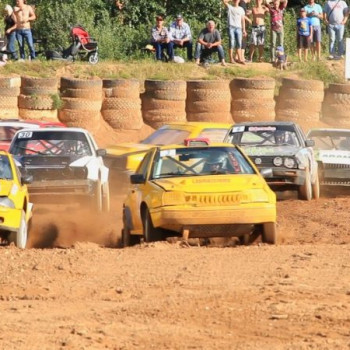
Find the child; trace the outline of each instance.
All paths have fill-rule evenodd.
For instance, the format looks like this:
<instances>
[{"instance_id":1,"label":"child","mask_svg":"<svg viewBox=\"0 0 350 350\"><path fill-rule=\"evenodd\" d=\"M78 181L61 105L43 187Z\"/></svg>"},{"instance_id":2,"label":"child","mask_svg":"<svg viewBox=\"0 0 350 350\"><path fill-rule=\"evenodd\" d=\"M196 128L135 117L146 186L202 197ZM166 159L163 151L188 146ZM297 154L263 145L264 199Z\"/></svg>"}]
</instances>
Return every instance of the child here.
<instances>
[{"instance_id":1,"label":"child","mask_svg":"<svg viewBox=\"0 0 350 350\"><path fill-rule=\"evenodd\" d=\"M279 46L276 48L275 61L275 67L281 70L287 68L287 55L285 54L283 46Z\"/></svg>"},{"instance_id":2,"label":"child","mask_svg":"<svg viewBox=\"0 0 350 350\"><path fill-rule=\"evenodd\" d=\"M310 47L310 45L312 34L313 29L311 24L311 20L307 15L306 11L303 7L300 11L300 17L297 21L297 44L299 61L303 60L302 59L302 50L303 52L303 56L305 63L308 59L308 50Z\"/></svg>"}]
</instances>

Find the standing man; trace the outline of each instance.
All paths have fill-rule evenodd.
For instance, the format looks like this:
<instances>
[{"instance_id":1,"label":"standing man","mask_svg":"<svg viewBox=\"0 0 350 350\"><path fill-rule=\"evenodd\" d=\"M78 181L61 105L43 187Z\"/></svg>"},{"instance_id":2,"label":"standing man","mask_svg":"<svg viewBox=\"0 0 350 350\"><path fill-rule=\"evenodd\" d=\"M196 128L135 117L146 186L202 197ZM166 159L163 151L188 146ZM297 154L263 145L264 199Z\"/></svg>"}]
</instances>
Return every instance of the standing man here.
<instances>
[{"instance_id":1,"label":"standing man","mask_svg":"<svg viewBox=\"0 0 350 350\"><path fill-rule=\"evenodd\" d=\"M192 44L192 37L190 27L188 24L183 21L183 18L181 14L176 15L176 19L171 25L169 29L172 40L173 48L187 48L187 58L190 62L191 61L193 57L192 50L193 45Z\"/></svg>"},{"instance_id":2,"label":"standing man","mask_svg":"<svg viewBox=\"0 0 350 350\"><path fill-rule=\"evenodd\" d=\"M164 20L163 16L159 15L157 16L156 17L156 25L152 28L151 35L151 43L155 49L156 51L156 59L158 60L162 60L162 54L164 48L165 50L166 48L169 61L173 61L174 57L173 49L173 45L171 42L171 36L168 30L164 25L163 27Z\"/></svg>"},{"instance_id":3,"label":"standing man","mask_svg":"<svg viewBox=\"0 0 350 350\"><path fill-rule=\"evenodd\" d=\"M201 61L205 60L206 58L214 52L218 52L219 60L221 61L221 65L226 66L226 63L224 57L224 52L223 48L221 44L221 36L219 32L215 27L215 22L211 20L207 22L206 27L200 32L196 46L195 55L196 64L199 65Z\"/></svg>"},{"instance_id":4,"label":"standing man","mask_svg":"<svg viewBox=\"0 0 350 350\"><path fill-rule=\"evenodd\" d=\"M283 46L284 42L284 32L283 15L288 3L288 0L281 1L279 0L273 0L273 5L267 4L268 9L269 8L271 23L271 62L274 63L275 61L275 56L277 41L279 46Z\"/></svg>"},{"instance_id":5,"label":"standing man","mask_svg":"<svg viewBox=\"0 0 350 350\"><path fill-rule=\"evenodd\" d=\"M34 45L31 28L30 22L35 20L36 16L33 9L30 5L25 4L25 0L16 0L16 6L14 9L14 14L16 18L17 25L16 30L16 37L19 45L20 57L24 61L25 57L24 41L26 41L29 49L31 61L35 59L35 54Z\"/></svg>"},{"instance_id":6,"label":"standing man","mask_svg":"<svg viewBox=\"0 0 350 350\"><path fill-rule=\"evenodd\" d=\"M311 40L311 46L312 60L315 60L317 58L318 62L320 60L321 50L321 24L320 20L323 19L323 12L322 7L318 4L315 3L315 0L309 0L307 5L304 8L308 17L311 19L311 23L313 31L312 37Z\"/></svg>"},{"instance_id":7,"label":"standing man","mask_svg":"<svg viewBox=\"0 0 350 350\"><path fill-rule=\"evenodd\" d=\"M343 58L344 52L344 45L343 40L345 25L347 21L349 14L349 10L347 5L345 1L341 0L327 0L324 6L324 20L327 26L328 24L329 46L329 59L336 59ZM337 56L336 53L335 44L337 41Z\"/></svg>"},{"instance_id":8,"label":"standing man","mask_svg":"<svg viewBox=\"0 0 350 350\"><path fill-rule=\"evenodd\" d=\"M263 58L265 39L266 32L265 21L265 16L269 11L268 7L262 6L263 0L256 0L256 6L252 10L252 14L253 18L252 23L252 30L250 42L250 46L249 61L252 61L253 59L255 48L258 48L258 62L262 62Z\"/></svg>"},{"instance_id":9,"label":"standing man","mask_svg":"<svg viewBox=\"0 0 350 350\"><path fill-rule=\"evenodd\" d=\"M18 59L16 49L15 51L16 30L16 18L13 11L12 7L10 5L6 5L5 8L5 14L4 18L5 28L5 36L7 44L7 51L9 52L12 59L16 60Z\"/></svg>"},{"instance_id":10,"label":"standing man","mask_svg":"<svg viewBox=\"0 0 350 350\"><path fill-rule=\"evenodd\" d=\"M233 5L229 5L229 0L223 0L223 3L227 9L228 30L229 40L229 50L228 50L231 63L235 63L233 54L233 50L236 49L237 53L238 63L245 64L245 60L242 51L242 46L243 36L246 36L245 23L245 12L243 8L239 4L240 0L234 0Z\"/></svg>"}]
</instances>

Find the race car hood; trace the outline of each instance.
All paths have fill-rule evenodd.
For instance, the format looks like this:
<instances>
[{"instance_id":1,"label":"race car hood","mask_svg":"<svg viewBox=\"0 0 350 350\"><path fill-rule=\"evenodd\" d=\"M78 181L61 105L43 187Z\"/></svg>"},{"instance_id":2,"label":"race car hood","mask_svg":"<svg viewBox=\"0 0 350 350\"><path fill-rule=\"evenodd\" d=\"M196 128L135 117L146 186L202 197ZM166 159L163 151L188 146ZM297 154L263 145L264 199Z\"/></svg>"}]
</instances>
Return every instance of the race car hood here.
<instances>
[{"instance_id":1,"label":"race car hood","mask_svg":"<svg viewBox=\"0 0 350 350\"><path fill-rule=\"evenodd\" d=\"M142 151L144 150L146 151L155 146L154 145L144 144L142 144L122 143L122 144L113 145L109 146L106 148L107 154L116 156L123 155L134 152Z\"/></svg>"},{"instance_id":2,"label":"race car hood","mask_svg":"<svg viewBox=\"0 0 350 350\"><path fill-rule=\"evenodd\" d=\"M217 175L215 176L211 175L209 176L199 176L180 178L182 177L153 180L154 183L161 187L166 191L179 191L195 193L204 192L208 193L213 192L229 192L242 191L249 188L263 188L263 183L258 175L246 175L242 176L238 175Z\"/></svg>"},{"instance_id":3,"label":"race car hood","mask_svg":"<svg viewBox=\"0 0 350 350\"><path fill-rule=\"evenodd\" d=\"M316 159L321 162L327 164L344 164L349 165L350 163L350 151L338 150L320 150L316 152Z\"/></svg>"},{"instance_id":4,"label":"race car hood","mask_svg":"<svg viewBox=\"0 0 350 350\"><path fill-rule=\"evenodd\" d=\"M242 147L245 153L249 156L293 156L297 154L301 148L300 147L292 146L280 145L282 146L250 146L246 147L244 146Z\"/></svg>"},{"instance_id":5,"label":"race car hood","mask_svg":"<svg viewBox=\"0 0 350 350\"><path fill-rule=\"evenodd\" d=\"M6 180L0 179L0 195L1 197L5 197L9 196L11 190L13 185L13 181L9 180Z\"/></svg>"}]
</instances>

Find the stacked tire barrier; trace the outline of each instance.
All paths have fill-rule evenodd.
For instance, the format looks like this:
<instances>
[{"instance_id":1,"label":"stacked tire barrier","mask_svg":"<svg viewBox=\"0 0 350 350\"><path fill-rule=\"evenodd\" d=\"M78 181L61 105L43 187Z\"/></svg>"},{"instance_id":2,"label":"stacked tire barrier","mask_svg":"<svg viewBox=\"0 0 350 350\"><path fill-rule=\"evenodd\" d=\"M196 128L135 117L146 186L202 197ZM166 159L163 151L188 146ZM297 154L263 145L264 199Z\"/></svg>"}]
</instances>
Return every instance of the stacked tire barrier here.
<instances>
[{"instance_id":1,"label":"stacked tire barrier","mask_svg":"<svg viewBox=\"0 0 350 350\"><path fill-rule=\"evenodd\" d=\"M231 115L234 122L253 122L258 120L261 121L270 121L275 120L275 103L274 98L275 80L266 78L265 79L245 78L234 78L230 84L230 88L232 100L231 101Z\"/></svg>"},{"instance_id":2,"label":"stacked tire barrier","mask_svg":"<svg viewBox=\"0 0 350 350\"><path fill-rule=\"evenodd\" d=\"M74 79L62 77L60 87L62 106L59 112L59 120L68 126L75 127L81 127L93 132L99 129L101 118L100 112L101 110L103 97L102 84L102 80L100 79L89 80L85 79Z\"/></svg>"},{"instance_id":3,"label":"stacked tire barrier","mask_svg":"<svg viewBox=\"0 0 350 350\"><path fill-rule=\"evenodd\" d=\"M21 77L21 82L20 95L18 96L19 116L22 119L36 119L57 120L57 107L54 102L59 100L58 89L58 82L56 78L43 78L25 77Z\"/></svg>"},{"instance_id":4,"label":"stacked tire barrier","mask_svg":"<svg viewBox=\"0 0 350 350\"><path fill-rule=\"evenodd\" d=\"M332 126L337 127L350 128L350 84L329 84L329 86L325 93L325 97L323 101L322 108L322 121Z\"/></svg>"},{"instance_id":5,"label":"stacked tire barrier","mask_svg":"<svg viewBox=\"0 0 350 350\"><path fill-rule=\"evenodd\" d=\"M0 119L9 119L18 118L18 97L20 93L21 79L20 77L2 77L0 80Z\"/></svg>"},{"instance_id":6,"label":"stacked tire barrier","mask_svg":"<svg viewBox=\"0 0 350 350\"><path fill-rule=\"evenodd\" d=\"M187 95L186 104L187 120L196 122L233 122L230 113L230 104L231 98L229 86L229 82L224 80L222 81L187 81Z\"/></svg>"},{"instance_id":7,"label":"stacked tire barrier","mask_svg":"<svg viewBox=\"0 0 350 350\"><path fill-rule=\"evenodd\" d=\"M186 105L186 81L167 81L145 80L145 91L142 95L141 99L142 101L142 114L144 123L154 128L158 128L170 122L182 122L186 121L186 113L185 109Z\"/></svg>"},{"instance_id":8,"label":"stacked tire barrier","mask_svg":"<svg viewBox=\"0 0 350 350\"><path fill-rule=\"evenodd\" d=\"M276 119L280 121L308 122L315 122L320 120L320 115L322 107L322 103L324 96L324 85L322 81L310 80L302 80L287 78L283 78L282 83L277 100L276 109Z\"/></svg>"},{"instance_id":9,"label":"stacked tire barrier","mask_svg":"<svg viewBox=\"0 0 350 350\"><path fill-rule=\"evenodd\" d=\"M140 86L140 82L137 80L103 80L104 99L102 105L102 111L101 111L103 119L115 130L138 130L142 127L143 123L141 111Z\"/></svg>"}]
</instances>

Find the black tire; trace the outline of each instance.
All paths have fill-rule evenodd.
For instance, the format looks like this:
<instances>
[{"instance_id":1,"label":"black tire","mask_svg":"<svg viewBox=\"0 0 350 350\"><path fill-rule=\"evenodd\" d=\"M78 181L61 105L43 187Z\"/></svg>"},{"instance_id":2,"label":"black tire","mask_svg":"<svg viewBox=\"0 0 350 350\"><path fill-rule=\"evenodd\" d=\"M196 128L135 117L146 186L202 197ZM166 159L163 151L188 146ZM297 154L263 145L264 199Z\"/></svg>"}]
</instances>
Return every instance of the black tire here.
<instances>
[{"instance_id":1,"label":"black tire","mask_svg":"<svg viewBox=\"0 0 350 350\"><path fill-rule=\"evenodd\" d=\"M140 236L138 235L131 235L130 230L127 225L126 222L126 220L124 212L123 213L123 220L122 239L122 247L126 247L131 246L138 244L140 244Z\"/></svg>"},{"instance_id":2,"label":"black tire","mask_svg":"<svg viewBox=\"0 0 350 350\"><path fill-rule=\"evenodd\" d=\"M303 185L299 186L299 190L298 193L299 199L310 201L312 198L312 185L311 181L310 172L308 168L307 168L305 172L305 181Z\"/></svg>"},{"instance_id":3,"label":"black tire","mask_svg":"<svg viewBox=\"0 0 350 350\"><path fill-rule=\"evenodd\" d=\"M145 242L153 242L162 240L162 234L160 229L158 229L154 228L150 214L148 209L145 209L142 216L143 226L143 234Z\"/></svg>"},{"instance_id":4,"label":"black tire","mask_svg":"<svg viewBox=\"0 0 350 350\"><path fill-rule=\"evenodd\" d=\"M248 246L250 243L250 234L245 234L239 237L240 243L241 245Z\"/></svg>"},{"instance_id":5,"label":"black tire","mask_svg":"<svg viewBox=\"0 0 350 350\"><path fill-rule=\"evenodd\" d=\"M277 234L276 223L272 222L268 222L270 223L265 223L263 224L262 237L262 242L265 243L272 244L276 244L277 242Z\"/></svg>"},{"instance_id":6,"label":"black tire","mask_svg":"<svg viewBox=\"0 0 350 350\"><path fill-rule=\"evenodd\" d=\"M96 52L91 52L93 53L89 53L88 57L88 61L89 63L95 65L93 64L97 64L99 60L98 53Z\"/></svg>"}]
</instances>

